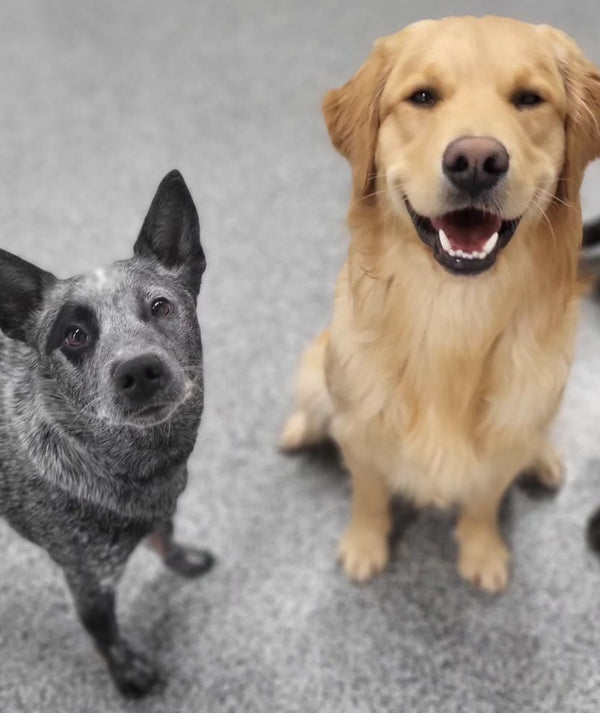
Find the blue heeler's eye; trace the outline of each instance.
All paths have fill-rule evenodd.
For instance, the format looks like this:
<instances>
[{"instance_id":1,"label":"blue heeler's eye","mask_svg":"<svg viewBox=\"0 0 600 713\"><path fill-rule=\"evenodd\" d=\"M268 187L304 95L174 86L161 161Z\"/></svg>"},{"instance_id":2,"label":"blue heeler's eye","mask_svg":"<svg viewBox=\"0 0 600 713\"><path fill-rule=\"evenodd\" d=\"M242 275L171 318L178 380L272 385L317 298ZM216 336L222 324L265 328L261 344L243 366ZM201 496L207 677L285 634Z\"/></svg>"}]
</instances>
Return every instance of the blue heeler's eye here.
<instances>
[{"instance_id":1,"label":"blue heeler's eye","mask_svg":"<svg viewBox=\"0 0 600 713\"><path fill-rule=\"evenodd\" d=\"M80 348L85 346L90 342L90 338L84 330L79 327L68 327L65 334L64 341L65 346L72 348Z\"/></svg>"},{"instance_id":2,"label":"blue heeler's eye","mask_svg":"<svg viewBox=\"0 0 600 713\"><path fill-rule=\"evenodd\" d=\"M161 298L163 297L157 299L152 303L151 310L153 316L158 318L167 316L171 313L173 309L173 305L165 298Z\"/></svg>"}]
</instances>

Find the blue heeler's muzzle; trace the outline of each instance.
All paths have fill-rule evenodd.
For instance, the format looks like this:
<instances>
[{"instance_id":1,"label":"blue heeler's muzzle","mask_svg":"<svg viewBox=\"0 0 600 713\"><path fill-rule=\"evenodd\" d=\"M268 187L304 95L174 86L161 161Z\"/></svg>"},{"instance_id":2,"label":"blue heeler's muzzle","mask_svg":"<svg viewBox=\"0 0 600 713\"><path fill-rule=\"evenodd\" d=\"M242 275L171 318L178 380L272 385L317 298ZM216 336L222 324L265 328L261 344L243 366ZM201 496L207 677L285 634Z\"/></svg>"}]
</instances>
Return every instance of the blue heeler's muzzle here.
<instances>
[{"instance_id":1,"label":"blue heeler's muzzle","mask_svg":"<svg viewBox=\"0 0 600 713\"><path fill-rule=\"evenodd\" d=\"M118 393L133 405L141 405L150 400L168 385L171 376L165 364L157 357L151 354L144 354L120 363L114 370L112 377Z\"/></svg>"}]
</instances>

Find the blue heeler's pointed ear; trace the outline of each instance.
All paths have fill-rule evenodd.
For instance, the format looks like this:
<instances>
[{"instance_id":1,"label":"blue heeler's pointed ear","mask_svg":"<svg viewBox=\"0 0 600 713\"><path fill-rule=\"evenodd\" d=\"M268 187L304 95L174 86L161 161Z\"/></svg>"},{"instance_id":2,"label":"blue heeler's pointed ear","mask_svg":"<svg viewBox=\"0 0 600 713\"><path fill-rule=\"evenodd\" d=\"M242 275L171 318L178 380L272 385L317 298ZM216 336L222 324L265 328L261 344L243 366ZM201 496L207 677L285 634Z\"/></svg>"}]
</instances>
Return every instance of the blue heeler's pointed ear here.
<instances>
[{"instance_id":1,"label":"blue heeler's pointed ear","mask_svg":"<svg viewBox=\"0 0 600 713\"><path fill-rule=\"evenodd\" d=\"M135 256L155 258L166 267L174 269L181 268L183 279L196 296L199 291L202 275L206 266L205 256L200 241L200 229L198 215L191 195L180 172L172 169L162 180L153 199L134 247Z\"/></svg>"},{"instance_id":2,"label":"blue heeler's pointed ear","mask_svg":"<svg viewBox=\"0 0 600 713\"><path fill-rule=\"evenodd\" d=\"M45 292L56 282L56 278L51 274L25 261L10 253L0 249L0 329L9 337L23 341L28 343L29 331L32 317L41 306Z\"/></svg>"}]
</instances>

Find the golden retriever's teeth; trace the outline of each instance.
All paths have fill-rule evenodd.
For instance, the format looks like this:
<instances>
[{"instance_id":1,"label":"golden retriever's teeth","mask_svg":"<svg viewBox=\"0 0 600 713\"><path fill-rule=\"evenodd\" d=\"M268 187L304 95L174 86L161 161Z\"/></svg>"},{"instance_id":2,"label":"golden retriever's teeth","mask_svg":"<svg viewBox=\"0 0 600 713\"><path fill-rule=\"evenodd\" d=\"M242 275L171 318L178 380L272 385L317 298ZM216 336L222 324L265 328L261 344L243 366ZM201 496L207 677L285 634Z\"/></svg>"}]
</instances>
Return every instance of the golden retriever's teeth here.
<instances>
[{"instance_id":1,"label":"golden retriever's teeth","mask_svg":"<svg viewBox=\"0 0 600 713\"><path fill-rule=\"evenodd\" d=\"M442 248L449 256L472 260L485 257L485 253L475 251L471 253L470 252L466 252L460 249L454 250L449 239L442 228L439 231L439 240Z\"/></svg>"},{"instance_id":2,"label":"golden retriever's teeth","mask_svg":"<svg viewBox=\"0 0 600 713\"><path fill-rule=\"evenodd\" d=\"M446 252L451 253L452 247L450 241L443 230L444 229L439 229L439 239L442 247Z\"/></svg>"},{"instance_id":3,"label":"golden retriever's teeth","mask_svg":"<svg viewBox=\"0 0 600 713\"><path fill-rule=\"evenodd\" d=\"M483 252L485 256L489 255L491 251L495 248L498 238L498 234L496 231L486 242L483 247Z\"/></svg>"}]
</instances>

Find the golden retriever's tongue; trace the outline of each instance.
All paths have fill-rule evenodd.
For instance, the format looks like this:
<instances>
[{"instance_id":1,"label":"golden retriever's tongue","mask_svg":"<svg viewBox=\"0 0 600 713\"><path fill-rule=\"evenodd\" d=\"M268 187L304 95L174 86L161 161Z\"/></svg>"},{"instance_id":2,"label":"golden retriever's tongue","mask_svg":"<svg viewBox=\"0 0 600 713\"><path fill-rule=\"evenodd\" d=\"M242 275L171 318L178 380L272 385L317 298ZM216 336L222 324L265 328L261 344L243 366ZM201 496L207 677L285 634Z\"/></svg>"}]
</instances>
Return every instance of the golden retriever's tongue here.
<instances>
[{"instance_id":1,"label":"golden retriever's tongue","mask_svg":"<svg viewBox=\"0 0 600 713\"><path fill-rule=\"evenodd\" d=\"M471 209L447 214L430 220L436 231L443 230L449 240L453 250L461 250L466 253L480 252L493 234L500 231L502 223L501 217L481 211Z\"/></svg>"}]
</instances>

